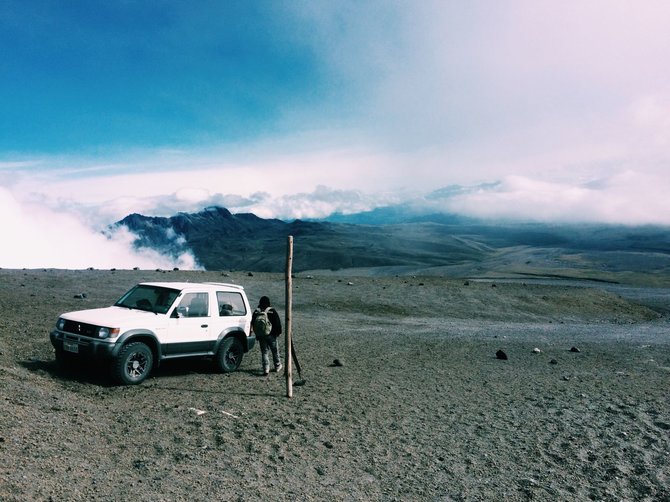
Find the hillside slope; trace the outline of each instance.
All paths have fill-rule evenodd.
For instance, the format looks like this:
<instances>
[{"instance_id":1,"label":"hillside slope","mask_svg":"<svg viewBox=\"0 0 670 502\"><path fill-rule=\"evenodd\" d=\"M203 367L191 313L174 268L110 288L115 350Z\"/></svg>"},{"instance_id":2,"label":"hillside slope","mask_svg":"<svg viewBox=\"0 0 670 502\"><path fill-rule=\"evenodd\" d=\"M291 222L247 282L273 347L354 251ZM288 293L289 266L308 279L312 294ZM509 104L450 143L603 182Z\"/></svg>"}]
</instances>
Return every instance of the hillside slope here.
<instances>
[{"instance_id":1,"label":"hillside slope","mask_svg":"<svg viewBox=\"0 0 670 502\"><path fill-rule=\"evenodd\" d=\"M190 250L207 270L242 270L278 272L285 268L286 236L294 236L294 271L355 269L373 275L408 274L449 275L457 277L509 277L514 278L555 277L657 285L670 285L670 229L662 227L633 227L594 225L558 225L467 222L449 223L428 221L382 225L302 221L285 222L277 219L263 219L251 214L232 214L225 208L213 207L194 214L181 213L169 218L131 214L116 224L125 226L137 235L136 248L146 247L174 255Z\"/></svg>"}]
</instances>

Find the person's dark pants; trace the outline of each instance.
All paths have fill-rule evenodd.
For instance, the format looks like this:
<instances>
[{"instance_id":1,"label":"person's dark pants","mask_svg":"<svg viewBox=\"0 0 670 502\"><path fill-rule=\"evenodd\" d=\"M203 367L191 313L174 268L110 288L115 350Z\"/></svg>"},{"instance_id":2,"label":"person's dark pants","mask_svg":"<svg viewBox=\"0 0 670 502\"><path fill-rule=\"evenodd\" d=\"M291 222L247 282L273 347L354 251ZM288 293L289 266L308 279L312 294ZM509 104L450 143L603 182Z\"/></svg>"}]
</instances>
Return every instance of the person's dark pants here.
<instances>
[{"instance_id":1,"label":"person's dark pants","mask_svg":"<svg viewBox=\"0 0 670 502\"><path fill-rule=\"evenodd\" d=\"M263 373L268 373L270 368L270 362L269 357L271 352L275 370L278 369L281 365L278 349L278 341L276 336L263 336L257 338L260 346L261 352Z\"/></svg>"}]
</instances>

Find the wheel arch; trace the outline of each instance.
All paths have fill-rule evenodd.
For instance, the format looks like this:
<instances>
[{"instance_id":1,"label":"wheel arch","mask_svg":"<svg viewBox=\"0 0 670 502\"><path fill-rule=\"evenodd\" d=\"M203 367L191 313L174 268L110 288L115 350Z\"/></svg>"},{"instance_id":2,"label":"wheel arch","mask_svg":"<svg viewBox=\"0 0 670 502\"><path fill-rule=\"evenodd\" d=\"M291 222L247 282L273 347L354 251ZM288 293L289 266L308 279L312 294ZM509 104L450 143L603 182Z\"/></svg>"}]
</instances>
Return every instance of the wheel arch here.
<instances>
[{"instance_id":1,"label":"wheel arch","mask_svg":"<svg viewBox=\"0 0 670 502\"><path fill-rule=\"evenodd\" d=\"M241 343L246 354L250 349L246 333L241 329L237 328L233 328L224 331L219 334L214 352L215 354L219 349L224 340L231 337L237 338Z\"/></svg>"},{"instance_id":2,"label":"wheel arch","mask_svg":"<svg viewBox=\"0 0 670 502\"><path fill-rule=\"evenodd\" d=\"M161 345L156 336L153 332L146 330L130 330L121 335L117 341L113 356L117 357L123 347L130 343L137 342L142 342L150 348L154 357L154 366L159 367L162 355Z\"/></svg>"}]
</instances>

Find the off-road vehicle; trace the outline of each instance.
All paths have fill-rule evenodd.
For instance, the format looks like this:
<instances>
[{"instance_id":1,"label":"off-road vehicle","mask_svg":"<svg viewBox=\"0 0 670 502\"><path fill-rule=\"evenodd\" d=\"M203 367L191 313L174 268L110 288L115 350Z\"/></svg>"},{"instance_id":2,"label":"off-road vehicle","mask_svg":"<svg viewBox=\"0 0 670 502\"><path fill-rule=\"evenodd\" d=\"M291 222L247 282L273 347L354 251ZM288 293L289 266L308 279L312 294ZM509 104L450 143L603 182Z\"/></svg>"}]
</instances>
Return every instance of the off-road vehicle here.
<instances>
[{"instance_id":1,"label":"off-road vehicle","mask_svg":"<svg viewBox=\"0 0 670 502\"><path fill-rule=\"evenodd\" d=\"M245 353L252 349L256 340L250 328L252 311L243 287L233 284L211 283L146 282L136 285L125 294L111 307L77 311L62 314L50 336L57 362L67 366L76 365L78 361L110 361L112 377L121 384L140 384L160 362L168 359L190 357L212 357L221 371L230 372L238 368Z\"/></svg>"}]
</instances>

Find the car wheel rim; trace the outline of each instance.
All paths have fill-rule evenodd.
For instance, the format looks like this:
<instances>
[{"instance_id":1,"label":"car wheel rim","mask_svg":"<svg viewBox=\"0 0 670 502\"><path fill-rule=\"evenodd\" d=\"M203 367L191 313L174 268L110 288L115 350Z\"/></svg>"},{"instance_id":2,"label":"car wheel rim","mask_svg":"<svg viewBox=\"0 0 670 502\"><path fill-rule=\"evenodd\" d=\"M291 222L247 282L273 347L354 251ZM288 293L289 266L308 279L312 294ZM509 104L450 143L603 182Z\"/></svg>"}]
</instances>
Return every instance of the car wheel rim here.
<instances>
[{"instance_id":1,"label":"car wheel rim","mask_svg":"<svg viewBox=\"0 0 670 502\"><path fill-rule=\"evenodd\" d=\"M127 361L126 370L129 377L134 379L138 378L142 376L146 370L148 362L148 359L146 355L140 352L136 352L131 354Z\"/></svg>"},{"instance_id":2,"label":"car wheel rim","mask_svg":"<svg viewBox=\"0 0 670 502\"><path fill-rule=\"evenodd\" d=\"M231 349L227 354L227 361L229 365L233 366L237 364L238 360L238 351Z\"/></svg>"}]
</instances>

